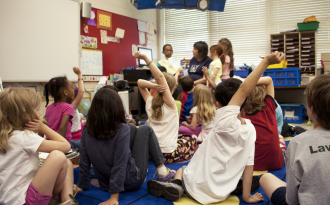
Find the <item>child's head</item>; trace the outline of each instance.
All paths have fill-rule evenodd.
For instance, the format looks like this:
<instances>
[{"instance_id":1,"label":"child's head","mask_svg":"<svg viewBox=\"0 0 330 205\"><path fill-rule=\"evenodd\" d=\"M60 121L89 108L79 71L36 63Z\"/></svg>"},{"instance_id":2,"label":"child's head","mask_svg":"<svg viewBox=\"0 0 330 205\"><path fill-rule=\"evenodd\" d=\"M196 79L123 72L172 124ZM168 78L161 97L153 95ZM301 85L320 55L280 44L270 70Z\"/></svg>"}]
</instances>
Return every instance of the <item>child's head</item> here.
<instances>
[{"instance_id":1,"label":"child's head","mask_svg":"<svg viewBox=\"0 0 330 205\"><path fill-rule=\"evenodd\" d=\"M203 58L207 57L208 53L208 46L206 42L200 41L195 43L193 49L194 47L193 52L193 57L198 58L205 59Z\"/></svg>"},{"instance_id":2,"label":"child's head","mask_svg":"<svg viewBox=\"0 0 330 205\"><path fill-rule=\"evenodd\" d=\"M112 90L118 93L119 91L119 89L112 85L107 85L102 88L107 88Z\"/></svg>"},{"instance_id":3,"label":"child's head","mask_svg":"<svg viewBox=\"0 0 330 205\"><path fill-rule=\"evenodd\" d=\"M26 88L6 88L0 95L0 151L6 153L6 148L9 146L8 141L9 135L12 131L17 130L24 130L25 124L29 121L36 119L40 119L40 115L41 115L39 111L41 98L36 92L30 89Z\"/></svg>"},{"instance_id":4,"label":"child's head","mask_svg":"<svg viewBox=\"0 0 330 205\"><path fill-rule=\"evenodd\" d=\"M314 121L315 124L316 120L318 124L325 129L330 130L330 105L329 107L330 101L330 74L324 74L319 76L318 76L313 80L311 82L307 87L305 91L308 106L307 107L307 113L310 118L310 119Z\"/></svg>"},{"instance_id":5,"label":"child's head","mask_svg":"<svg viewBox=\"0 0 330 205\"><path fill-rule=\"evenodd\" d=\"M125 112L122 101L120 97L117 92L108 88L100 88L96 93L92 101L91 106L88 112L87 117L88 117L87 124L87 131L90 136L100 140L105 140L114 137L118 131L118 127L120 123L126 123Z\"/></svg>"},{"instance_id":6,"label":"child's head","mask_svg":"<svg viewBox=\"0 0 330 205\"><path fill-rule=\"evenodd\" d=\"M233 55L234 55L231 42L230 40L226 38L222 38L219 42L219 43L217 44L222 46L224 50L224 54L229 56L230 58L230 63L229 67L231 71L232 70L234 69L234 60Z\"/></svg>"},{"instance_id":7,"label":"child's head","mask_svg":"<svg viewBox=\"0 0 330 205\"><path fill-rule=\"evenodd\" d=\"M193 106L193 107L197 106L197 117L199 120L204 119L205 123L206 124L210 123L209 122L214 120L215 112L216 108L214 105L212 98L210 89L204 85L200 84L198 84L195 88L193 94L194 101Z\"/></svg>"},{"instance_id":8,"label":"child's head","mask_svg":"<svg viewBox=\"0 0 330 205\"><path fill-rule=\"evenodd\" d=\"M254 88L247 98L246 103L244 106L244 111L247 113L253 113L257 111L262 111L265 106L264 102L266 95L266 90L264 86L263 85L259 85L255 87Z\"/></svg>"},{"instance_id":9,"label":"child's head","mask_svg":"<svg viewBox=\"0 0 330 205\"><path fill-rule=\"evenodd\" d=\"M157 120L161 120L162 118L162 114L161 107L162 107L164 103L162 94L160 93L158 93L154 98L153 96L152 102L152 106L151 106L153 111L151 117ZM163 74L165 78L169 88L172 94L173 94L175 88L177 83L176 84L176 80L174 76L168 73L163 73Z\"/></svg>"},{"instance_id":10,"label":"child's head","mask_svg":"<svg viewBox=\"0 0 330 205\"><path fill-rule=\"evenodd\" d=\"M57 103L58 101L62 101L70 103L72 102L75 96L74 90L72 84L70 80L69 80L65 77L57 77L53 78L47 83L45 87L46 93L46 106L48 105L49 101L49 94L54 97L54 102Z\"/></svg>"},{"instance_id":11,"label":"child's head","mask_svg":"<svg viewBox=\"0 0 330 205\"><path fill-rule=\"evenodd\" d=\"M227 106L233 96L239 88L242 83L242 81L238 79L234 78L230 78L228 79L223 81L217 85L215 92L215 97L217 102L217 106L220 107Z\"/></svg>"},{"instance_id":12,"label":"child's head","mask_svg":"<svg viewBox=\"0 0 330 205\"><path fill-rule=\"evenodd\" d=\"M225 62L225 57L223 53L223 49L221 45L214 45L210 47L210 57L213 58L216 56L216 57L220 58L221 63L224 64Z\"/></svg>"},{"instance_id":13,"label":"child's head","mask_svg":"<svg viewBox=\"0 0 330 205\"><path fill-rule=\"evenodd\" d=\"M194 81L191 77L187 76L183 77L180 81L180 85L182 86L183 91L188 92L189 92L193 89L194 85Z\"/></svg>"},{"instance_id":14,"label":"child's head","mask_svg":"<svg viewBox=\"0 0 330 205\"><path fill-rule=\"evenodd\" d=\"M164 54L166 58L171 58L171 57L173 53L173 49L171 45L169 44L167 44L163 46L163 54Z\"/></svg>"},{"instance_id":15,"label":"child's head","mask_svg":"<svg viewBox=\"0 0 330 205\"><path fill-rule=\"evenodd\" d=\"M161 66L159 66L158 69L162 72L164 73L165 72L166 74L167 70L165 67Z\"/></svg>"},{"instance_id":16,"label":"child's head","mask_svg":"<svg viewBox=\"0 0 330 205\"><path fill-rule=\"evenodd\" d=\"M173 93L172 96L174 99L174 100L181 101L183 97L183 90L181 85L179 84L177 84Z\"/></svg>"}]
</instances>

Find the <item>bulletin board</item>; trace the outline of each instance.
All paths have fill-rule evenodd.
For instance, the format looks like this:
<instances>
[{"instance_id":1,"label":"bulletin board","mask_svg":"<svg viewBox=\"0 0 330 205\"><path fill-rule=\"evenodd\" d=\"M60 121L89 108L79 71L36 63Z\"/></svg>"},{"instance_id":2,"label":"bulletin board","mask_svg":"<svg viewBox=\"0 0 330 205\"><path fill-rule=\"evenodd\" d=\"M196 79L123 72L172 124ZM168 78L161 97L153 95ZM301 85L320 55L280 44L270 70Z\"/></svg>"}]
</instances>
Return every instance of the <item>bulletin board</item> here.
<instances>
[{"instance_id":1,"label":"bulletin board","mask_svg":"<svg viewBox=\"0 0 330 205\"><path fill-rule=\"evenodd\" d=\"M103 75L103 60L102 51L100 50L83 49L82 51L81 62L81 71L83 75Z\"/></svg>"},{"instance_id":2,"label":"bulletin board","mask_svg":"<svg viewBox=\"0 0 330 205\"><path fill-rule=\"evenodd\" d=\"M132 18L112 13L111 14L111 30L107 30L107 36L114 37L117 28L125 29L125 35L123 39L120 39L120 43L114 42L107 42L107 44L101 44L100 30L105 30L97 27L96 23L98 19L97 11L103 11L95 8L91 8L95 13L95 18L93 19L95 23L91 22L89 18L81 18L81 25L80 32L82 36L97 37L97 50L102 51L103 57L103 75L108 76L109 74L120 73L121 69L126 67L135 66L136 64L136 59L132 55L132 44L139 45L139 33L138 29L137 20ZM88 33L84 33L84 28L87 24L88 28Z\"/></svg>"}]
</instances>

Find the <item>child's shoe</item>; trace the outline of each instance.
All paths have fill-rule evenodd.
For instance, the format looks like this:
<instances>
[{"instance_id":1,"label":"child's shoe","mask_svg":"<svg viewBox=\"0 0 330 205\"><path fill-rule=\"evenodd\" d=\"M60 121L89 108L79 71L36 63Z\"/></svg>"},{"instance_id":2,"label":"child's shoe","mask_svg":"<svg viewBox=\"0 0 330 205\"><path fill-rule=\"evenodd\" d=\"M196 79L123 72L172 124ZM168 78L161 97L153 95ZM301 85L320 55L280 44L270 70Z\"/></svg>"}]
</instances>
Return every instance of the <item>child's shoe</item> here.
<instances>
[{"instance_id":1,"label":"child's shoe","mask_svg":"<svg viewBox=\"0 0 330 205\"><path fill-rule=\"evenodd\" d=\"M78 191L78 187L75 183L73 186L73 197L75 197L77 195Z\"/></svg>"},{"instance_id":2,"label":"child's shoe","mask_svg":"<svg viewBox=\"0 0 330 205\"><path fill-rule=\"evenodd\" d=\"M161 182L165 182L169 181L174 178L174 177L176 173L176 171L174 170L170 170L170 169L166 167L167 173L168 174L164 175L159 173L157 175L157 180Z\"/></svg>"},{"instance_id":3,"label":"child's shoe","mask_svg":"<svg viewBox=\"0 0 330 205\"><path fill-rule=\"evenodd\" d=\"M60 198L56 199L58 200L52 199L50 199L50 201L48 205L57 205L61 203Z\"/></svg>"},{"instance_id":4,"label":"child's shoe","mask_svg":"<svg viewBox=\"0 0 330 205\"><path fill-rule=\"evenodd\" d=\"M70 196L71 200L69 200L63 203L59 203L58 205L79 205L78 201L74 199L74 198L70 193L69 198Z\"/></svg>"},{"instance_id":5,"label":"child's shoe","mask_svg":"<svg viewBox=\"0 0 330 205\"><path fill-rule=\"evenodd\" d=\"M180 186L176 184L172 183L166 183L158 181L153 180L149 180L147 184L147 187L150 194L156 197L159 197L164 196L164 198L170 201L175 201L179 199L183 195L184 191L184 189Z\"/></svg>"}]
</instances>

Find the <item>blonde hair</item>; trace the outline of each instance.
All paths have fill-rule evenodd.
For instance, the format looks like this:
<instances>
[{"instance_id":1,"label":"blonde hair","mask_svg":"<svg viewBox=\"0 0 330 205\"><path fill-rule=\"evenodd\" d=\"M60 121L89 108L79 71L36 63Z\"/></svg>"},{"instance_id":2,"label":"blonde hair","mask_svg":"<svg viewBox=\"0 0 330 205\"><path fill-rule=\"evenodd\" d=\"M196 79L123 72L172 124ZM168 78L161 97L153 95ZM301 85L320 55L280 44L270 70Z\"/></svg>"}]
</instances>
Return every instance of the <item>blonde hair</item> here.
<instances>
[{"instance_id":1,"label":"blonde hair","mask_svg":"<svg viewBox=\"0 0 330 205\"><path fill-rule=\"evenodd\" d=\"M162 93L158 93L155 97L153 97L152 101L152 105L151 107L153 111L151 117L155 119L156 120L161 120L162 118L162 109L161 109L164 103L164 102L163 98ZM175 87L177 83L176 84L176 80L174 76L168 73L163 73L164 76L169 87L170 91L172 91Z\"/></svg>"},{"instance_id":2,"label":"blonde hair","mask_svg":"<svg viewBox=\"0 0 330 205\"><path fill-rule=\"evenodd\" d=\"M264 100L266 96L266 90L264 86L263 85L259 85L255 87L249 95L246 101L246 103L244 107L244 111L245 111L248 113L253 113L256 111L261 111L265 107Z\"/></svg>"},{"instance_id":3,"label":"blonde hair","mask_svg":"<svg viewBox=\"0 0 330 205\"><path fill-rule=\"evenodd\" d=\"M11 132L15 130L19 130L23 131L25 129L24 126L29 120L36 119L40 118L34 110L36 108L40 105L41 98L38 94L30 89L26 88L6 88L0 95L0 150L4 153L8 152L6 149L9 145L8 140Z\"/></svg>"},{"instance_id":4,"label":"blonde hair","mask_svg":"<svg viewBox=\"0 0 330 205\"><path fill-rule=\"evenodd\" d=\"M198 84L195 88L193 94L194 101L193 106L193 107L197 106L197 117L198 121L200 121L204 120L204 124L206 125L210 123L210 122L214 120L216 108L213 102L210 89L204 85L200 84Z\"/></svg>"}]
</instances>

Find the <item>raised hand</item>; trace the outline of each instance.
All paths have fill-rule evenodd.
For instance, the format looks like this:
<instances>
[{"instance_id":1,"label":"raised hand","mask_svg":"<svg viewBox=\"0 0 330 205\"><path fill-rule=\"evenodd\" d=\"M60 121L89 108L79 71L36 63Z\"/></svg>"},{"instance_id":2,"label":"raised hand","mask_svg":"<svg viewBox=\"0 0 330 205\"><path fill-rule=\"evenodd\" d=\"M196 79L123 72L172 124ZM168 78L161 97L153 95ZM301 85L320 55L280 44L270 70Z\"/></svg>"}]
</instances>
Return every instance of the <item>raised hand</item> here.
<instances>
[{"instance_id":1,"label":"raised hand","mask_svg":"<svg viewBox=\"0 0 330 205\"><path fill-rule=\"evenodd\" d=\"M136 57L138 59L145 59L147 56L146 55L141 53L140 51L136 52L135 51L134 57ZM147 63L148 63L148 62L147 61Z\"/></svg>"},{"instance_id":2,"label":"raised hand","mask_svg":"<svg viewBox=\"0 0 330 205\"><path fill-rule=\"evenodd\" d=\"M81 74L81 70L77 67L73 67L73 72L78 75Z\"/></svg>"},{"instance_id":3,"label":"raised hand","mask_svg":"<svg viewBox=\"0 0 330 205\"><path fill-rule=\"evenodd\" d=\"M267 58L267 60L270 66L271 63L272 64L277 64L281 62L282 62L285 57L285 56L286 55L281 52L280 52L277 51L273 53L265 57L266 60Z\"/></svg>"},{"instance_id":4,"label":"raised hand","mask_svg":"<svg viewBox=\"0 0 330 205\"><path fill-rule=\"evenodd\" d=\"M158 83L155 87L158 92L161 93L163 93L169 88L165 85L158 85Z\"/></svg>"},{"instance_id":5,"label":"raised hand","mask_svg":"<svg viewBox=\"0 0 330 205\"><path fill-rule=\"evenodd\" d=\"M204 74L204 76L209 76L209 71L207 67L203 66L202 69L202 70Z\"/></svg>"}]
</instances>

